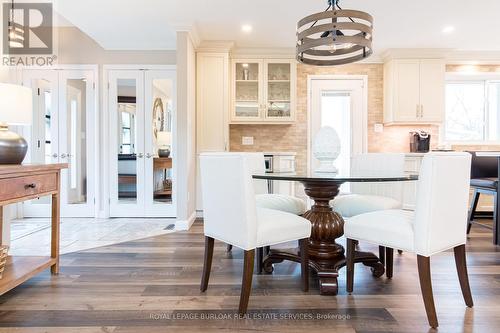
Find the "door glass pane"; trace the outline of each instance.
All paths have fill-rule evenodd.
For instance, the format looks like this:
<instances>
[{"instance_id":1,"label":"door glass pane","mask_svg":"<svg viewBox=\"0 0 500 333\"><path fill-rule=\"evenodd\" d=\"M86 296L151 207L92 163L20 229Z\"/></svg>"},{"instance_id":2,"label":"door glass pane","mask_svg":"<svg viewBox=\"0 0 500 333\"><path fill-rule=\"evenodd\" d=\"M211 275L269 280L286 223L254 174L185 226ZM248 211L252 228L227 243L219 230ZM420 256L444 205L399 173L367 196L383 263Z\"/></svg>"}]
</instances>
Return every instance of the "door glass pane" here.
<instances>
[{"instance_id":1,"label":"door glass pane","mask_svg":"<svg viewBox=\"0 0 500 333\"><path fill-rule=\"evenodd\" d=\"M137 84L135 79L117 79L117 88L118 94L117 99L118 111L117 123L118 129L117 147L118 155L118 200L125 202L136 202L137 198L137 157L135 149L137 145L137 139L136 135L137 127L136 102L136 88Z\"/></svg>"},{"instance_id":2,"label":"door glass pane","mask_svg":"<svg viewBox=\"0 0 500 333\"><path fill-rule=\"evenodd\" d=\"M267 116L270 117L290 117L291 91L291 84L290 80L291 74L291 65L289 64L271 63L273 64L268 64L268 93Z\"/></svg>"},{"instance_id":3,"label":"door glass pane","mask_svg":"<svg viewBox=\"0 0 500 333\"><path fill-rule=\"evenodd\" d=\"M235 108L236 108L235 113L236 117L259 117L259 63L237 63L235 70L236 85Z\"/></svg>"},{"instance_id":4,"label":"door glass pane","mask_svg":"<svg viewBox=\"0 0 500 333\"><path fill-rule=\"evenodd\" d=\"M66 140L67 150L67 159L69 163L67 184L68 204L82 204L87 202L87 154L86 133L87 129L86 116L86 79L68 79L66 90L66 129L67 137L62 139Z\"/></svg>"},{"instance_id":5,"label":"door glass pane","mask_svg":"<svg viewBox=\"0 0 500 333\"><path fill-rule=\"evenodd\" d=\"M152 99L153 111L152 109L153 121L152 128L153 137L151 138L155 151L151 157L153 161L152 165L153 169L153 179L148 181L153 181L153 203L172 203L173 171L172 173L173 161L172 151L173 143L172 129L173 109L173 82L169 79L155 79L152 83Z\"/></svg>"},{"instance_id":6,"label":"door glass pane","mask_svg":"<svg viewBox=\"0 0 500 333\"><path fill-rule=\"evenodd\" d=\"M53 113L55 109L52 105L52 93L51 82L45 79L36 79L31 82L34 89L33 96L33 126L32 130L33 136L33 141L31 155L32 163L43 163L50 164L56 161L57 155L53 158L53 154L57 154L57 148L55 145L57 138L57 125L55 122L55 116ZM50 197L42 197L31 201L35 204L46 204L50 203Z\"/></svg>"},{"instance_id":7,"label":"door glass pane","mask_svg":"<svg viewBox=\"0 0 500 333\"><path fill-rule=\"evenodd\" d=\"M335 129L340 139L342 149L338 157L335 162L335 166L339 169L340 172L349 172L350 168L351 144L351 98L349 92L335 91L323 91L321 95L321 127L328 126ZM343 184L340 190L349 192L349 184Z\"/></svg>"}]
</instances>

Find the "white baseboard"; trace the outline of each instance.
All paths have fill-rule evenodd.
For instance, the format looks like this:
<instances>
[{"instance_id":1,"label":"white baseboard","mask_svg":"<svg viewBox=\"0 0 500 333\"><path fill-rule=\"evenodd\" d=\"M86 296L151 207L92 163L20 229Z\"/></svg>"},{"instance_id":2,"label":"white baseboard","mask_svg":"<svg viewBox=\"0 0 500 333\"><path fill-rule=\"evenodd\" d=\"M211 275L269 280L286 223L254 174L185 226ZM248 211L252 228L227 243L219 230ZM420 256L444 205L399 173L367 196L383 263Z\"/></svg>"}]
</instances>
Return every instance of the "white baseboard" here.
<instances>
[{"instance_id":1,"label":"white baseboard","mask_svg":"<svg viewBox=\"0 0 500 333\"><path fill-rule=\"evenodd\" d=\"M191 216L186 220L179 220L175 222L176 230L189 230L195 221L196 219L196 212L193 212Z\"/></svg>"},{"instance_id":2,"label":"white baseboard","mask_svg":"<svg viewBox=\"0 0 500 333\"><path fill-rule=\"evenodd\" d=\"M196 213L196 218L203 218L203 210L197 210Z\"/></svg>"}]
</instances>

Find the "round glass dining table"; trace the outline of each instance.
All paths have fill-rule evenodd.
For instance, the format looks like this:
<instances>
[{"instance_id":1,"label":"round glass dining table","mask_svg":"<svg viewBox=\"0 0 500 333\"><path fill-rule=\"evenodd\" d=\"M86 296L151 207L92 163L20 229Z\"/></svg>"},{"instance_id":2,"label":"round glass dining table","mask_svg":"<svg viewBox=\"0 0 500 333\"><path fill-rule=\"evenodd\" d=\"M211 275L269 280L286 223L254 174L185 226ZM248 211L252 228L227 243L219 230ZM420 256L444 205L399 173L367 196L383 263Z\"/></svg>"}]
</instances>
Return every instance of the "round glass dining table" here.
<instances>
[{"instance_id":1,"label":"round glass dining table","mask_svg":"<svg viewBox=\"0 0 500 333\"><path fill-rule=\"evenodd\" d=\"M330 201L338 195L340 186L345 183L362 182L372 183L414 181L418 179L418 174L401 174L361 173L357 174L337 173L312 173L308 174L292 173L267 173L253 175L253 179L299 182L303 184L305 193L314 203L309 211L302 215L311 222L312 228L308 250L310 267L316 272L319 280L320 291L321 295L336 295L338 291L338 276L339 269L346 265L345 251L342 245L335 241L344 235L344 220L341 215L334 211L330 205ZM295 252L280 250L270 250L264 260L263 268L266 273L272 273L274 263L279 263L285 260L300 262L300 255ZM374 253L356 251L355 262L360 262L372 268L373 275L379 277L383 275L385 271L384 265Z\"/></svg>"}]
</instances>

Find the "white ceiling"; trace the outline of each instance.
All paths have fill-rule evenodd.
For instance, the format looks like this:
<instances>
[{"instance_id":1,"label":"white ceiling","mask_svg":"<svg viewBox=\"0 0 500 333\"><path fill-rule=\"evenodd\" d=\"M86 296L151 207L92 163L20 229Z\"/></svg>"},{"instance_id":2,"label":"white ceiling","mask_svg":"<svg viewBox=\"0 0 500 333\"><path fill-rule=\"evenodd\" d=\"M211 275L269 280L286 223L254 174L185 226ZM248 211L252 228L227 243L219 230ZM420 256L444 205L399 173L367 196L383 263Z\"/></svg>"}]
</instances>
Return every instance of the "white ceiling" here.
<instances>
[{"instance_id":1,"label":"white ceiling","mask_svg":"<svg viewBox=\"0 0 500 333\"><path fill-rule=\"evenodd\" d=\"M195 25L201 40L228 40L235 41L237 47L282 48L292 48L295 44L296 22L304 16L325 10L327 0L86 0L82 1L68 0L58 0L58 10L60 14L94 39L106 49L140 49L144 50L175 49L175 30ZM473 1L455 0L344 0L340 4L345 9L357 9L369 12L374 16L374 49L379 54L389 48L450 48L464 50L500 50L500 0L479 0ZM253 30L249 35L241 31L241 24L252 24ZM452 34L446 35L442 33L442 29L450 24L456 29Z\"/></svg>"}]
</instances>

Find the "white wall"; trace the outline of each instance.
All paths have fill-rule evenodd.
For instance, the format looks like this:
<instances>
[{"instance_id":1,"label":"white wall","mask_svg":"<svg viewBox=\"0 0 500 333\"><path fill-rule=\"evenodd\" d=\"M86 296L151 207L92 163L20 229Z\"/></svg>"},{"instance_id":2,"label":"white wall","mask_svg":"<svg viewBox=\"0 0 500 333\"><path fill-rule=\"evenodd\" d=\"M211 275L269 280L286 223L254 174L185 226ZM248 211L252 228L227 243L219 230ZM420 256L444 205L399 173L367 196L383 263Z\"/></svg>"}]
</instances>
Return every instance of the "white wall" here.
<instances>
[{"instance_id":1,"label":"white wall","mask_svg":"<svg viewBox=\"0 0 500 333\"><path fill-rule=\"evenodd\" d=\"M196 130L196 116L195 112L196 102L196 66L195 47L189 33L183 31L177 33L177 111L178 173L178 186L177 190L178 200L177 214L180 221L184 221L186 227L189 228L195 218L196 168L195 146Z\"/></svg>"}]
</instances>

